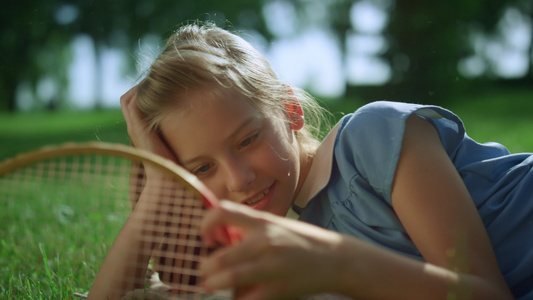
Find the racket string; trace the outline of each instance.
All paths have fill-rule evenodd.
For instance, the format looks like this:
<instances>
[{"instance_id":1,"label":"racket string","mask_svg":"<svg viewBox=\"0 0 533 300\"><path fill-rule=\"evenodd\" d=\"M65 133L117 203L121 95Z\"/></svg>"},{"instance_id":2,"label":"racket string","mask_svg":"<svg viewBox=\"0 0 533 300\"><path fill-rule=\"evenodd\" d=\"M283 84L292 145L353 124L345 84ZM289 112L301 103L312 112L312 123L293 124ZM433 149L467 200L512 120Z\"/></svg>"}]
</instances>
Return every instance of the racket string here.
<instances>
[{"instance_id":1,"label":"racket string","mask_svg":"<svg viewBox=\"0 0 533 300\"><path fill-rule=\"evenodd\" d=\"M158 273L161 280L171 288L171 293L177 295L187 295L191 293L204 293L199 285L201 281L198 266L201 258L207 255L209 250L202 244L199 231L199 225L205 210L199 195L179 187L176 182L170 182L160 183L161 187L157 191L157 195L152 196L159 198L159 206L154 213L158 216L158 225L148 230L153 232L159 230L164 237L152 253L154 269ZM163 228L156 228L163 223Z\"/></svg>"},{"instance_id":2,"label":"racket string","mask_svg":"<svg viewBox=\"0 0 533 300\"><path fill-rule=\"evenodd\" d=\"M94 257L96 270L103 260L103 256L83 251L93 251L97 248L104 255L142 193L146 185L147 179L142 170L142 161L133 161L124 158L90 154L66 156L45 159L0 176L0 204L7 209L2 215L13 215L12 220L21 224L23 217L20 212L28 211L27 220L43 223L38 229L56 231L55 235L61 235L64 231L66 236L77 240L67 241L77 245L87 245L88 250L82 249L83 257ZM161 183L161 188L153 195L148 196L158 198L157 206L152 208L141 223L145 236L141 237L145 249L140 249L139 255L150 255L154 269L165 284L169 286L171 295L180 295L180 299L202 299L205 292L201 286L201 279L198 269L199 261L213 250L204 246L200 238L199 225L205 211L200 194L176 180L168 180ZM61 248L55 248L45 239L33 238L32 244L44 244L59 257L69 257ZM146 274L125 274L123 281L125 286L129 282L136 282L135 278ZM162 237L153 250L148 247L157 236ZM135 265L136 269L145 272L147 265ZM0 228L0 232L11 232L4 223ZM79 230L83 232L66 233L69 230ZM87 280L89 285L94 278L90 276ZM105 241L101 236L112 236Z\"/></svg>"}]
</instances>

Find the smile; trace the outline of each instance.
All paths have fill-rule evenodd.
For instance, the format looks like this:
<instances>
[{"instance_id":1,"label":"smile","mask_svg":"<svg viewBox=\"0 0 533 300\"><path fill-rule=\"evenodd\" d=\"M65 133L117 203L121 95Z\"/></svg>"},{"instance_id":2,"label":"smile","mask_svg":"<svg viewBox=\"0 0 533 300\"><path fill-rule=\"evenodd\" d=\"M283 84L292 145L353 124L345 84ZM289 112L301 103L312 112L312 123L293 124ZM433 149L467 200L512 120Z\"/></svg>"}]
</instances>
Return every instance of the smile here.
<instances>
[{"instance_id":1,"label":"smile","mask_svg":"<svg viewBox=\"0 0 533 300\"><path fill-rule=\"evenodd\" d=\"M270 191L270 187L268 188L251 199L245 202L245 204L251 205L258 202L264 198Z\"/></svg>"}]
</instances>

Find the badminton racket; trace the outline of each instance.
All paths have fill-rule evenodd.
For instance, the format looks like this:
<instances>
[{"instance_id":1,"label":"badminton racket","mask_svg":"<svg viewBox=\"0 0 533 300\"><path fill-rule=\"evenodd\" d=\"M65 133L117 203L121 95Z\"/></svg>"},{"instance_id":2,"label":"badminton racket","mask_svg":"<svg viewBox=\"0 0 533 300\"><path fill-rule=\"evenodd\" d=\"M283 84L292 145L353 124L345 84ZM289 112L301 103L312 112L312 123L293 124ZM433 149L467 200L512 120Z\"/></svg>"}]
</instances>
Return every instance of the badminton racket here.
<instances>
[{"instance_id":1,"label":"badminton racket","mask_svg":"<svg viewBox=\"0 0 533 300\"><path fill-rule=\"evenodd\" d=\"M67 260L72 256L80 262L71 262L69 266L77 266L88 261L93 253L85 253L82 258L72 254L97 245L106 253L112 241L98 238L111 232L115 236L127 219L140 196L156 199L150 213L142 215L144 219L136 223L142 233L140 240L147 246L140 249L130 249L151 258L149 262L139 262L134 259L129 262L137 271L123 276L115 288L119 295L130 295L131 299L141 299L133 293L148 295L151 287L128 291L124 286L131 286L131 282L144 281L152 268L159 277L164 293L157 296L172 299L227 299L232 296L227 290L209 294L202 288L198 267L199 261L212 250L204 245L200 239L199 224L206 209L217 205L217 199L196 177L174 163L151 153L123 145L95 142L84 144L68 144L46 148L20 155L0 163L0 204L5 208L3 214L4 220L0 231L9 234L11 226L24 226L25 222L38 222L41 231L55 231L55 235L61 235L62 231L75 230L68 235L77 241L66 251L49 244L41 237L47 235L34 231L26 234L35 235L26 247L38 246L60 259ZM144 170L148 166L157 169L162 176L158 178L157 189L145 189L147 181ZM86 280L92 283L94 271L85 271ZM79 277L76 272L84 268L73 267L72 276ZM93 261L96 266L102 263L102 256ZM13 236L7 243L19 243ZM59 270L45 270L48 275ZM88 236L90 241L83 240L83 236Z\"/></svg>"}]
</instances>

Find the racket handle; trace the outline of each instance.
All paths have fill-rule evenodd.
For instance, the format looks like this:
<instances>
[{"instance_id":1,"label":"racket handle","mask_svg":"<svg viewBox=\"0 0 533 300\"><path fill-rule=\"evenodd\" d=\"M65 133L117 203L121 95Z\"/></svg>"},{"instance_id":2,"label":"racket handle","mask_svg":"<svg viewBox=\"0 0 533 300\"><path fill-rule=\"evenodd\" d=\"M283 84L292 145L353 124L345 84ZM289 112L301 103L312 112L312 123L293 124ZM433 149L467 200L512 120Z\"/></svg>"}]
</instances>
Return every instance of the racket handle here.
<instances>
[{"instance_id":1,"label":"racket handle","mask_svg":"<svg viewBox=\"0 0 533 300\"><path fill-rule=\"evenodd\" d=\"M226 241L226 245L233 245L239 243L242 238L242 233L237 228L229 226L224 226L219 229L221 230L216 230L215 233L216 236L219 240ZM215 207L217 202L204 196L203 197L203 203L205 207L209 209Z\"/></svg>"}]
</instances>

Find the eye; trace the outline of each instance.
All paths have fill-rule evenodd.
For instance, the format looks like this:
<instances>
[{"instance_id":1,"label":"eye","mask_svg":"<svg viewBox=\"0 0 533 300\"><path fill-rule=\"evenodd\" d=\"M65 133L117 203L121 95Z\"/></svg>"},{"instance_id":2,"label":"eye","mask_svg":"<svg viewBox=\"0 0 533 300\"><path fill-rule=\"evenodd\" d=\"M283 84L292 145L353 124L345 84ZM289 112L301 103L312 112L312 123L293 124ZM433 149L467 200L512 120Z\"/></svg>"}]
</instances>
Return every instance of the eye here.
<instances>
[{"instance_id":1,"label":"eye","mask_svg":"<svg viewBox=\"0 0 533 300\"><path fill-rule=\"evenodd\" d=\"M240 148L245 148L251 145L258 136L258 133L256 133L251 136L248 137L241 141L241 143L239 145Z\"/></svg>"},{"instance_id":2,"label":"eye","mask_svg":"<svg viewBox=\"0 0 533 300\"><path fill-rule=\"evenodd\" d=\"M205 164L193 169L192 172L194 174L198 176L204 175L210 171L212 167L212 164Z\"/></svg>"},{"instance_id":3,"label":"eye","mask_svg":"<svg viewBox=\"0 0 533 300\"><path fill-rule=\"evenodd\" d=\"M247 138L241 142L239 146L242 148L249 146L252 142L252 138Z\"/></svg>"}]
</instances>

